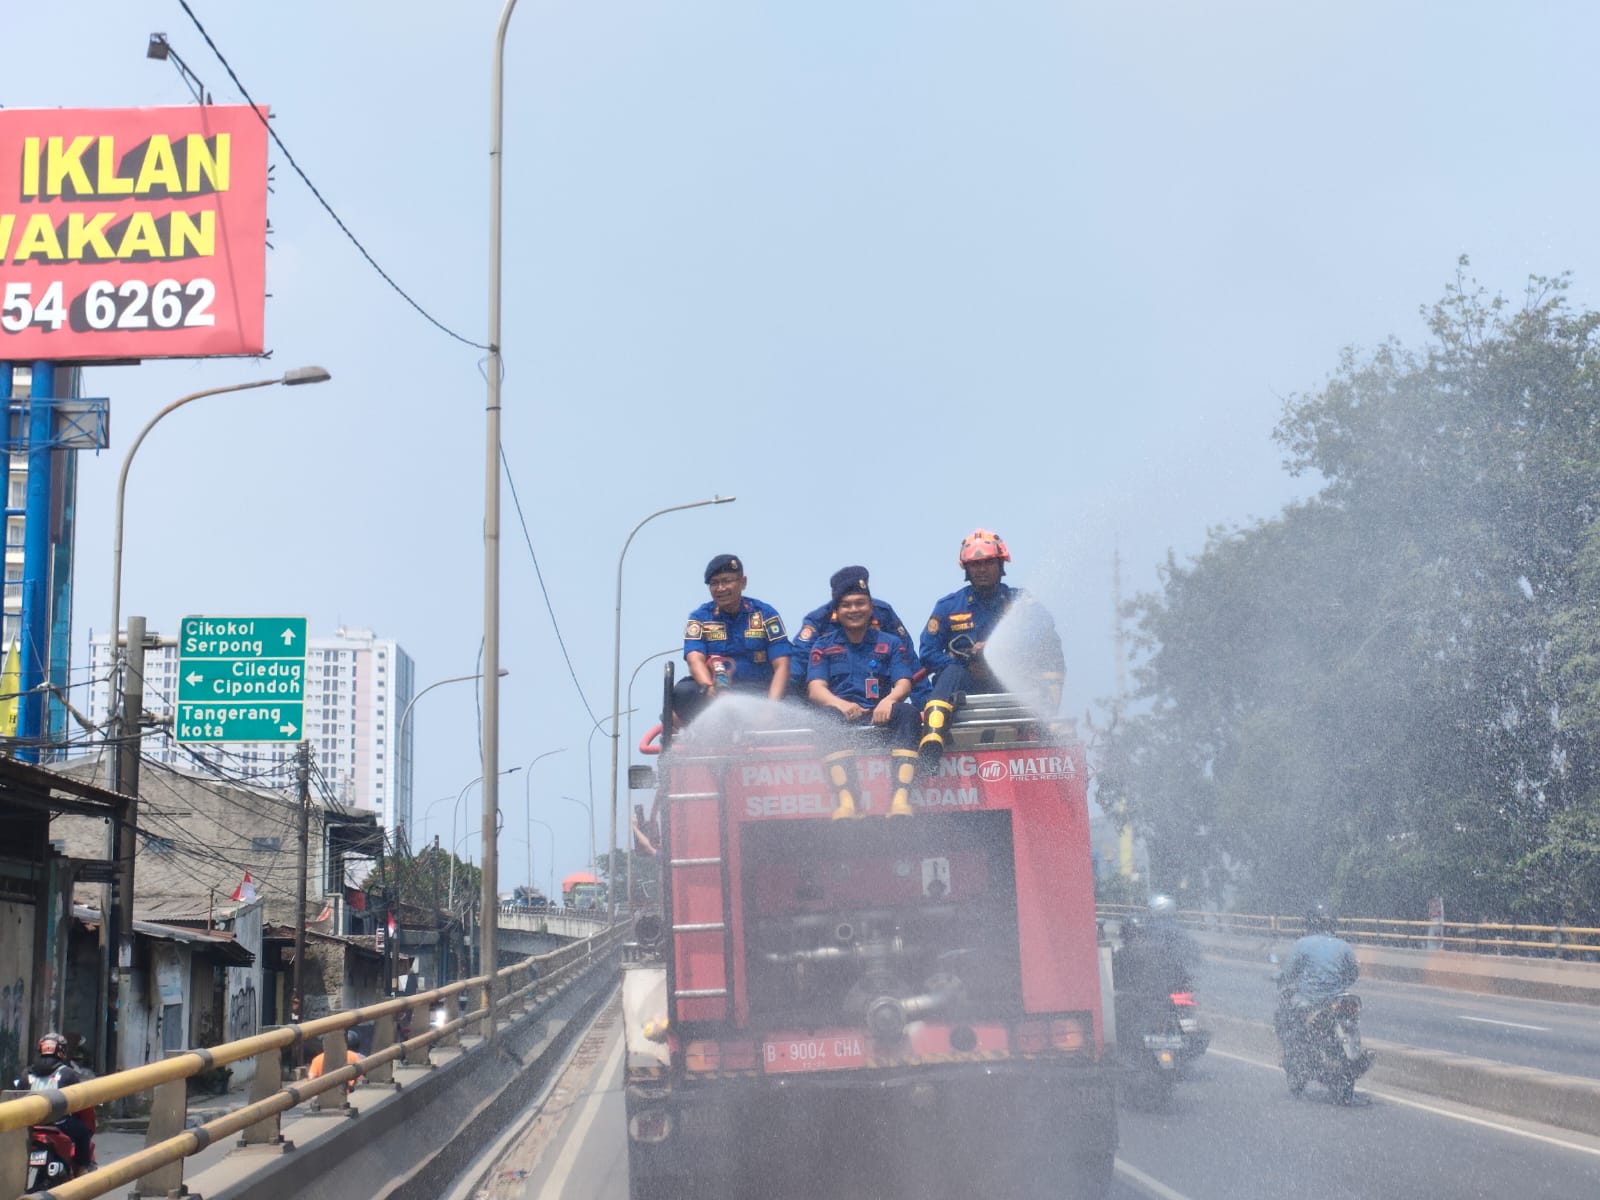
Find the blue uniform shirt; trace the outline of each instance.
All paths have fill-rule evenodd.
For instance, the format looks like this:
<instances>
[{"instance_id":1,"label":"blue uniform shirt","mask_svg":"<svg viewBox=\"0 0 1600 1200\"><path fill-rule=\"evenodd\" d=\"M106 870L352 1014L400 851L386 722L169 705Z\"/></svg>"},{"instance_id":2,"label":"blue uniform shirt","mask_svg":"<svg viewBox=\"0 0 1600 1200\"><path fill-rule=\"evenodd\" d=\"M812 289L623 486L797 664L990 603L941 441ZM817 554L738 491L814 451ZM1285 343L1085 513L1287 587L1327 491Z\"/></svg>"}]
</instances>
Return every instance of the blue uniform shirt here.
<instances>
[{"instance_id":1,"label":"blue uniform shirt","mask_svg":"<svg viewBox=\"0 0 1600 1200\"><path fill-rule=\"evenodd\" d=\"M839 628L835 615L835 606L830 602L813 610L803 617L799 631L792 639L791 680L805 681L812 646L820 636ZM869 630L874 633L880 629L894 634L911 647L912 640L903 623L890 605L885 602L874 599Z\"/></svg>"},{"instance_id":2,"label":"blue uniform shirt","mask_svg":"<svg viewBox=\"0 0 1600 1200\"><path fill-rule=\"evenodd\" d=\"M894 634L869 628L858 645L852 643L842 628L836 628L817 637L813 645L807 670L807 681L822 681L835 697L870 708L888 695L898 681L911 679L915 669L907 642Z\"/></svg>"},{"instance_id":3,"label":"blue uniform shirt","mask_svg":"<svg viewBox=\"0 0 1600 1200\"><path fill-rule=\"evenodd\" d=\"M1028 657L1042 679L1060 679L1064 673L1064 661L1060 641L1049 613L1023 590L1001 583L988 599L982 598L974 588L967 586L942 598L937 602L919 641L920 662L932 675L946 669L955 661L947 648L953 639L964 636L974 642L987 641L1002 617L1015 606L1025 606L1028 618L1025 634L1029 647Z\"/></svg>"},{"instance_id":4,"label":"blue uniform shirt","mask_svg":"<svg viewBox=\"0 0 1600 1200\"><path fill-rule=\"evenodd\" d=\"M692 650L729 659L732 665L731 682L733 686L766 686L773 679L772 659L790 657L792 651L780 615L769 605L745 595L736 614L730 615L720 610L715 601L709 601L692 611L686 625L683 648L685 659Z\"/></svg>"}]
</instances>

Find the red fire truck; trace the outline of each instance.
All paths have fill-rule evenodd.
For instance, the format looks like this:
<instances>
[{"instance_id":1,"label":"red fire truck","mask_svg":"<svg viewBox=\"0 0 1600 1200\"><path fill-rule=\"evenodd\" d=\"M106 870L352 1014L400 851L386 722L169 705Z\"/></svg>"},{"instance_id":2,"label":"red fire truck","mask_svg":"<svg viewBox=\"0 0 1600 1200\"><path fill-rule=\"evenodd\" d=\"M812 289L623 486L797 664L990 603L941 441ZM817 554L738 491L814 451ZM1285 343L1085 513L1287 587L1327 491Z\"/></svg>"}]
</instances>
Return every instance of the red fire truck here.
<instances>
[{"instance_id":1,"label":"red fire truck","mask_svg":"<svg viewBox=\"0 0 1600 1200\"><path fill-rule=\"evenodd\" d=\"M1009 695L974 696L962 706L938 774L918 777L910 817L886 817L891 779L888 753L864 752L858 762L860 818L838 820L812 730L706 722L662 747L654 821L661 879L661 911L641 917L623 980L630 1182L632 1200L783 1193L785 1182L816 1196L836 1171L854 1178L890 1171L897 1194L1100 1198L1110 1185L1116 1140L1113 1070L1107 1030L1109 965L1096 934L1083 746L1068 731L1040 719Z\"/></svg>"}]
</instances>

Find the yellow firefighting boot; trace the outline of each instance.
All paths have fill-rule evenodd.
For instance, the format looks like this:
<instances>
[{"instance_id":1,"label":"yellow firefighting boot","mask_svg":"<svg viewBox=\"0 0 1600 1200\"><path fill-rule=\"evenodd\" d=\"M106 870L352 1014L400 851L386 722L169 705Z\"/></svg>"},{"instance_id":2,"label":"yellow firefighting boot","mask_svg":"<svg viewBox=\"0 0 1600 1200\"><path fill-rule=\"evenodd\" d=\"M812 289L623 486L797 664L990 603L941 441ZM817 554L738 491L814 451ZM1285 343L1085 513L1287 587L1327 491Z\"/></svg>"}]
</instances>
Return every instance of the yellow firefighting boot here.
<instances>
[{"instance_id":1,"label":"yellow firefighting boot","mask_svg":"<svg viewBox=\"0 0 1600 1200\"><path fill-rule=\"evenodd\" d=\"M909 802L909 788L915 777L917 768L918 752L908 749L893 749L891 753L891 763L893 770L895 784L887 816L892 817L913 815L913 810Z\"/></svg>"},{"instance_id":2,"label":"yellow firefighting boot","mask_svg":"<svg viewBox=\"0 0 1600 1200\"><path fill-rule=\"evenodd\" d=\"M850 767L854 751L847 750L830 753L823 759L830 783L836 792L836 806L832 814L833 819L849 819L863 815L857 807L854 795L853 772Z\"/></svg>"},{"instance_id":3,"label":"yellow firefighting boot","mask_svg":"<svg viewBox=\"0 0 1600 1200\"><path fill-rule=\"evenodd\" d=\"M922 770L926 773L932 773L936 771L944 753L944 732L953 714L954 706L949 701L929 700L924 707L923 713L924 733L919 745L919 754Z\"/></svg>"}]
</instances>

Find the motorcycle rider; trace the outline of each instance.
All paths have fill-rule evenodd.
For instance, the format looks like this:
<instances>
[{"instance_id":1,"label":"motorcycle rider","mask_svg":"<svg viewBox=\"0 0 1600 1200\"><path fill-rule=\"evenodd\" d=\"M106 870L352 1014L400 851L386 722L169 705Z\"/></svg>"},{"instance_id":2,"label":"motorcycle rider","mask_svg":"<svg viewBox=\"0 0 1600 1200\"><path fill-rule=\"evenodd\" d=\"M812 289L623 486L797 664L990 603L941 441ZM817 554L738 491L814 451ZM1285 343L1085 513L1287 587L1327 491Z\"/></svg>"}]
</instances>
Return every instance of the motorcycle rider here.
<instances>
[{"instance_id":1,"label":"motorcycle rider","mask_svg":"<svg viewBox=\"0 0 1600 1200\"><path fill-rule=\"evenodd\" d=\"M944 735L964 692L1004 686L1037 692L1041 708L1052 714L1059 704L1064 674L1063 647L1049 612L1022 589L1001 582L1011 552L998 534L980 527L962 539L958 560L968 583L937 601L918 642L919 659L934 681L923 709L924 733L918 748L924 772L937 770L945 749ZM1030 678L997 681L984 654L986 644L1003 617L1014 612L1022 622L1018 632Z\"/></svg>"},{"instance_id":2,"label":"motorcycle rider","mask_svg":"<svg viewBox=\"0 0 1600 1200\"><path fill-rule=\"evenodd\" d=\"M1306 934L1297 941L1286 964L1278 977L1281 1001L1274 1018L1281 1045L1287 1046L1289 1038L1302 1029L1309 1014L1353 987L1359 976L1359 967L1351 946L1336 935L1337 920L1326 905L1318 903L1307 913L1304 921Z\"/></svg>"},{"instance_id":3,"label":"motorcycle rider","mask_svg":"<svg viewBox=\"0 0 1600 1200\"><path fill-rule=\"evenodd\" d=\"M1177 921L1177 904L1170 895L1156 893L1148 902L1146 920L1129 919L1122 927L1122 945L1114 958L1116 988L1164 998L1173 993L1192 991L1192 974L1200 956L1198 946L1192 937Z\"/></svg>"},{"instance_id":4,"label":"motorcycle rider","mask_svg":"<svg viewBox=\"0 0 1600 1200\"><path fill-rule=\"evenodd\" d=\"M69 1063L66 1039L59 1032L51 1031L43 1035L37 1042L37 1055L29 1065L26 1075L15 1082L18 1088L33 1091L58 1090L84 1081L85 1075ZM69 1113L53 1123L72 1140L74 1151L74 1174L80 1174L92 1168L92 1133L90 1127L78 1113Z\"/></svg>"}]
</instances>

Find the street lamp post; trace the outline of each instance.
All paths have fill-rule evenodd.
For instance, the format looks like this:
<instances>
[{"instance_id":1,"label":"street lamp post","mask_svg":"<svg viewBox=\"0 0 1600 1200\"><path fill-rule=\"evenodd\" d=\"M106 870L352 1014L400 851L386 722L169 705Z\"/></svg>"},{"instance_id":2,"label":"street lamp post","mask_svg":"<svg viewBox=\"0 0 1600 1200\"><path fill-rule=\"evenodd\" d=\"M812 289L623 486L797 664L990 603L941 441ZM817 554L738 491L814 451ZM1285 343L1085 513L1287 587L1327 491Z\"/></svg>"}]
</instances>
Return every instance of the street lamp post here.
<instances>
[{"instance_id":1,"label":"street lamp post","mask_svg":"<svg viewBox=\"0 0 1600 1200\"><path fill-rule=\"evenodd\" d=\"M322 367L310 366L292 369L277 377L195 391L169 403L148 420L132 441L121 464L116 491L113 530L111 601L108 650L111 663L108 702L107 742L110 752L109 789L129 796L113 827L112 840L116 874L115 912L114 935L103 939L106 954L116 945L118 986L124 996L131 985L131 967L122 966L124 953L131 953L133 897L136 846L139 751L142 734L138 712L133 713L131 737L125 736L126 725L124 683L127 678L120 635L124 513L127 478L134 456L153 427L167 415L196 400L217 395L275 385L294 386L328 381L332 375ZM299 998L305 912L304 882L302 878L298 899L293 987L295 998ZM108 1017L106 1036L107 1064L113 1064L115 1028ZM112 1012L109 963L104 969L105 990L102 995L106 1013ZM141 677L143 644L136 649ZM143 687L141 678L138 688L141 709Z\"/></svg>"},{"instance_id":2,"label":"street lamp post","mask_svg":"<svg viewBox=\"0 0 1600 1200\"><path fill-rule=\"evenodd\" d=\"M633 867L636 843L633 833L631 787L627 804L628 820L628 828L625 879L625 897L631 911L633 901ZM647 664L657 659L672 656L678 652L679 648L675 647L646 657L636 666L631 676L627 696L630 707L628 711L628 743L630 747L630 763L633 750L633 734L631 720L631 714L636 711L632 699L632 689L638 674Z\"/></svg>"},{"instance_id":3,"label":"street lamp post","mask_svg":"<svg viewBox=\"0 0 1600 1200\"><path fill-rule=\"evenodd\" d=\"M534 766L545 757L564 752L565 747L543 752L536 756L529 764L525 776L525 837L528 860L528 885L530 889L537 887L533 875L533 853L531 839L531 782Z\"/></svg>"},{"instance_id":4,"label":"street lamp post","mask_svg":"<svg viewBox=\"0 0 1600 1200\"><path fill-rule=\"evenodd\" d=\"M595 861L594 822L592 804L568 795L561 795L562 799L570 801L583 807L588 812L589 826L589 869L593 870Z\"/></svg>"},{"instance_id":5,"label":"street lamp post","mask_svg":"<svg viewBox=\"0 0 1600 1200\"><path fill-rule=\"evenodd\" d=\"M638 522L630 532L619 553L616 573L613 670L613 698L611 739L610 838L611 851L614 855L617 844L617 820L619 740L617 723L620 718L620 672L622 588L624 559L632 540L643 526L658 517L672 512L731 502L737 497L714 496L710 499L666 507L650 514ZM615 919L615 889L611 887L608 891L608 916Z\"/></svg>"},{"instance_id":6,"label":"street lamp post","mask_svg":"<svg viewBox=\"0 0 1600 1200\"><path fill-rule=\"evenodd\" d=\"M115 746L121 734L122 715L119 701L121 678L120 624L125 492L131 463L145 438L159 421L179 408L197 400L217 395L275 385L293 386L323 382L331 378L330 373L321 367L310 366L294 369L274 378L201 390L181 397L162 408L144 425L132 441L121 466L116 491L113 531L109 648L113 666L111 681L109 736ZM123 782L120 753L113 753L111 763L111 790L120 790ZM131 756L136 762L138 753L136 746Z\"/></svg>"},{"instance_id":7,"label":"street lamp post","mask_svg":"<svg viewBox=\"0 0 1600 1200\"><path fill-rule=\"evenodd\" d=\"M446 684L481 679L483 673L476 673L442 679L428 685L415 694L407 704L396 724L395 744L400 758L408 758L405 748L406 724L416 703L431 690ZM501 678L510 674L508 669L502 668L497 672Z\"/></svg>"},{"instance_id":8,"label":"street lamp post","mask_svg":"<svg viewBox=\"0 0 1600 1200\"><path fill-rule=\"evenodd\" d=\"M541 819L535 818L530 818L532 824L540 825L546 830L550 838L550 852L547 860L548 868L548 880L546 896L547 903L551 902L554 890L554 875L555 831L551 824Z\"/></svg>"},{"instance_id":9,"label":"street lamp post","mask_svg":"<svg viewBox=\"0 0 1600 1200\"><path fill-rule=\"evenodd\" d=\"M452 842L459 845L456 839L456 821L463 799L472 786L482 783L487 783L486 777L480 776L467 783L458 795L452 813ZM454 888L454 874L455 854L452 850L449 867L448 903L453 910ZM485 825L481 828L492 832L496 826L496 813L492 811L486 815ZM501 776L512 774L522 769L519 765L497 773ZM492 836L486 835L483 839L485 844L492 840ZM470 836L470 829L465 836Z\"/></svg>"},{"instance_id":10,"label":"street lamp post","mask_svg":"<svg viewBox=\"0 0 1600 1200\"><path fill-rule=\"evenodd\" d=\"M481 760L488 779L483 792L484 828L490 830L498 803L497 779L499 746L498 670L500 659L500 486L502 349L501 344L502 210L505 39L516 0L506 0L497 27L491 77L490 192L488 231L489 251L487 317L484 538L483 662L486 675L484 685ZM491 914L498 911L498 852L493 838L485 838L482 887L483 909ZM497 951L497 923L492 915L484 928L484 950L492 981ZM495 1037L494 985L491 981L489 1015L484 1030L490 1041Z\"/></svg>"},{"instance_id":11,"label":"street lamp post","mask_svg":"<svg viewBox=\"0 0 1600 1200\"><path fill-rule=\"evenodd\" d=\"M593 842L592 815L594 803L594 797L592 763L592 744L594 735L599 732L605 723L614 721L614 716L607 716L602 718L593 725L590 732L586 752L586 765L588 788L589 806L591 813L591 843L590 866L593 867L595 856Z\"/></svg>"},{"instance_id":12,"label":"street lamp post","mask_svg":"<svg viewBox=\"0 0 1600 1200\"><path fill-rule=\"evenodd\" d=\"M417 823L419 831L423 831L423 841L427 841L425 831L429 824L432 810L440 803L453 800L448 794L429 802L425 808L423 818Z\"/></svg>"}]
</instances>

